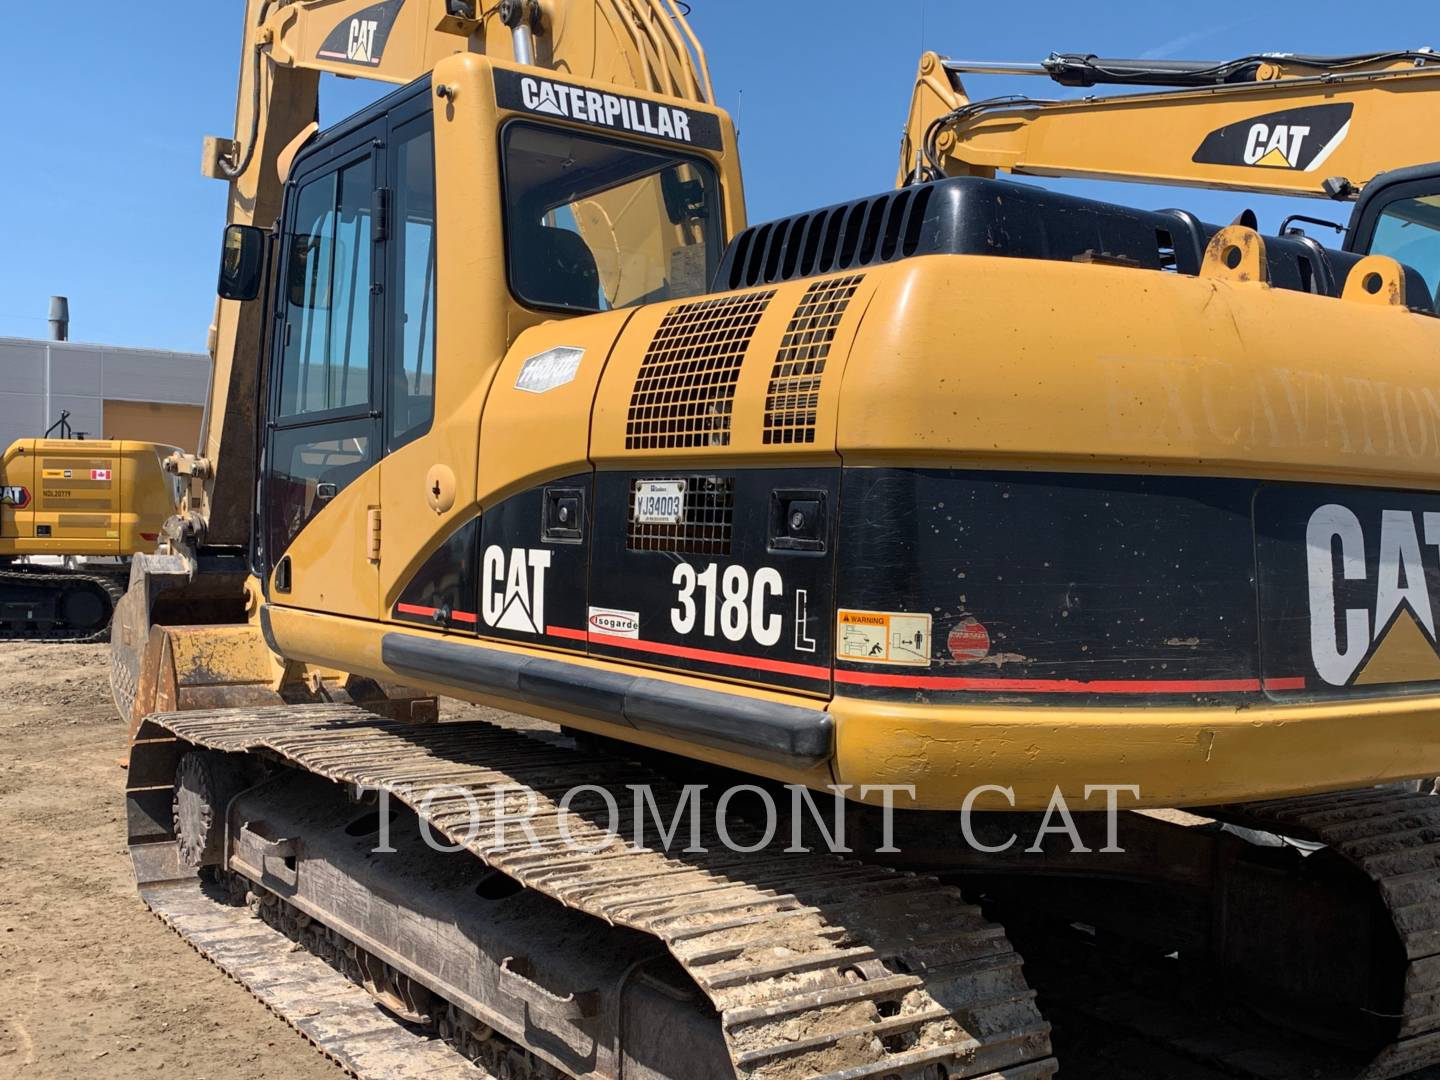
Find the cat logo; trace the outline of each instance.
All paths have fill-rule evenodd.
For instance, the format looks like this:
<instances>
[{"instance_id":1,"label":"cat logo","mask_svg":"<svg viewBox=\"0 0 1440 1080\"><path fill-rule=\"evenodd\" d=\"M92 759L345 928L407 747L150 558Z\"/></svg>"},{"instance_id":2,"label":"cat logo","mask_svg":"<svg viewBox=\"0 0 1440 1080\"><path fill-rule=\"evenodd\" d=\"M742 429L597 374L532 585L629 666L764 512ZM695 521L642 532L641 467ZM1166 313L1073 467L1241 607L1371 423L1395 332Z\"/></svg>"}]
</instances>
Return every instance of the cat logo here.
<instances>
[{"instance_id":1,"label":"cat logo","mask_svg":"<svg viewBox=\"0 0 1440 1080\"><path fill-rule=\"evenodd\" d=\"M531 634L546 633L545 608L545 578L551 562L551 553L545 550L513 549L507 552L497 545L486 548L482 561L482 616L486 625L492 628Z\"/></svg>"},{"instance_id":2,"label":"cat logo","mask_svg":"<svg viewBox=\"0 0 1440 1080\"><path fill-rule=\"evenodd\" d=\"M384 48L404 0L383 0L354 14L337 25L325 39L315 54L322 59L374 67L381 63Z\"/></svg>"},{"instance_id":3,"label":"cat logo","mask_svg":"<svg viewBox=\"0 0 1440 1080\"><path fill-rule=\"evenodd\" d=\"M26 507L30 501L30 493L26 487L18 485L7 485L0 488L0 507L17 510Z\"/></svg>"},{"instance_id":4,"label":"cat logo","mask_svg":"<svg viewBox=\"0 0 1440 1080\"><path fill-rule=\"evenodd\" d=\"M376 36L379 24L376 20L367 20L355 19L351 21L347 53L348 59L358 62L371 63Z\"/></svg>"},{"instance_id":5,"label":"cat logo","mask_svg":"<svg viewBox=\"0 0 1440 1080\"><path fill-rule=\"evenodd\" d=\"M1349 133L1353 104L1343 103L1296 108L1254 117L1228 125L1210 133L1192 157L1195 163L1279 169L1310 172L1319 169L1343 144Z\"/></svg>"},{"instance_id":6,"label":"cat logo","mask_svg":"<svg viewBox=\"0 0 1440 1080\"><path fill-rule=\"evenodd\" d=\"M1353 686L1440 681L1440 657L1437 653L1432 585L1440 585L1440 512L1415 513L1405 509L1383 509L1378 524L1378 560L1367 560L1366 533L1356 512L1334 502L1313 511L1306 532L1309 593L1311 656L1317 673L1330 686Z\"/></svg>"}]
</instances>

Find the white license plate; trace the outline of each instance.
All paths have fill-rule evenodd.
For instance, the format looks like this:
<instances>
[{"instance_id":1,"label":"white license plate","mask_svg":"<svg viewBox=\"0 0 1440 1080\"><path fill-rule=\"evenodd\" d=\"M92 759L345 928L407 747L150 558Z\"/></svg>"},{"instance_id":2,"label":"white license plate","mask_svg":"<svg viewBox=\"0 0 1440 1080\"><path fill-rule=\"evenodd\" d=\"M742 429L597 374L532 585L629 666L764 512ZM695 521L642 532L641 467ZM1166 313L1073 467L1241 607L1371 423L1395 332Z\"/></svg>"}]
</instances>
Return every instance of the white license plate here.
<instances>
[{"instance_id":1,"label":"white license plate","mask_svg":"<svg viewBox=\"0 0 1440 1080\"><path fill-rule=\"evenodd\" d=\"M687 481L639 481L635 493L634 513L635 521L642 524L679 524L683 519Z\"/></svg>"}]
</instances>

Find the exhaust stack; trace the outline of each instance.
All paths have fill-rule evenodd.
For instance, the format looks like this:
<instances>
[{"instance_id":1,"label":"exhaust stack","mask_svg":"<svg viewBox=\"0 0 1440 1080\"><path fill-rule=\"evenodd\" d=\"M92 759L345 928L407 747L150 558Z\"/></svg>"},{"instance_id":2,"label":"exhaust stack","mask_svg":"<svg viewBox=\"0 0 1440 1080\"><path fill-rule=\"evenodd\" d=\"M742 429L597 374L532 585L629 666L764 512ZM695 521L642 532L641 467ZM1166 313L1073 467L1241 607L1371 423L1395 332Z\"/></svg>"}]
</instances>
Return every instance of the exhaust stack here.
<instances>
[{"instance_id":1,"label":"exhaust stack","mask_svg":"<svg viewBox=\"0 0 1440 1080\"><path fill-rule=\"evenodd\" d=\"M50 333L50 339L59 342L69 341L69 331L70 319L68 298L63 296L51 296L50 301L49 319Z\"/></svg>"}]
</instances>

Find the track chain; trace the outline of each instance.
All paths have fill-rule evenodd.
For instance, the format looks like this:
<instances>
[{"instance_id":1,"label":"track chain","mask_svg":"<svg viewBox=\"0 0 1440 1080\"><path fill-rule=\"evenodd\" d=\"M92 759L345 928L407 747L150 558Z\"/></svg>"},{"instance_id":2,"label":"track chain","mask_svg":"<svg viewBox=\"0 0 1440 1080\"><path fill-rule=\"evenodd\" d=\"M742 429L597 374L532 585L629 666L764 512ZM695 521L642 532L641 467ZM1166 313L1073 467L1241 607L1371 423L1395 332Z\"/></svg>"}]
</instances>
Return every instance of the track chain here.
<instances>
[{"instance_id":1,"label":"track chain","mask_svg":"<svg viewBox=\"0 0 1440 1080\"><path fill-rule=\"evenodd\" d=\"M65 571L0 569L0 592L12 585L32 588L38 585L50 587L62 592L80 583L89 583L101 589L108 596L112 618L116 606L124 596L125 588L117 580L105 575ZM103 627L95 631L53 629L43 632L0 621L0 640L22 640L35 643L53 643L84 644L103 642L109 639L111 619L107 619Z\"/></svg>"},{"instance_id":2,"label":"track chain","mask_svg":"<svg viewBox=\"0 0 1440 1080\"><path fill-rule=\"evenodd\" d=\"M1056 1074L1048 1033L1005 933L952 888L935 880L827 855L781 852L778 846L746 855L725 850L713 828L702 831L705 854L633 847L628 785L650 784L661 822L670 822L685 796L679 786L621 757L577 754L480 721L419 728L384 721L351 706L320 705L157 714L148 718L140 740L175 737L197 746L233 753L265 753L330 780L386 791L415 810L438 832L521 884L611 924L645 932L660 939L718 1010L737 1075L748 1080L931 1080L935 1077L1036 1080ZM576 798L567 817L558 803L565 791L596 784L618 794L621 814L613 835L598 824L605 803ZM497 815L514 815L531 801L536 844L515 824L496 834Z\"/></svg>"},{"instance_id":3,"label":"track chain","mask_svg":"<svg viewBox=\"0 0 1440 1080\"><path fill-rule=\"evenodd\" d=\"M1440 797L1390 788L1374 788L1335 794L1318 795L1224 807L1205 811L1218 819L1287 837L1324 844L1367 876L1374 884L1391 917L1405 954L1404 993L1396 1039L1372 1061L1357 1080L1386 1080L1440 1064Z\"/></svg>"}]
</instances>

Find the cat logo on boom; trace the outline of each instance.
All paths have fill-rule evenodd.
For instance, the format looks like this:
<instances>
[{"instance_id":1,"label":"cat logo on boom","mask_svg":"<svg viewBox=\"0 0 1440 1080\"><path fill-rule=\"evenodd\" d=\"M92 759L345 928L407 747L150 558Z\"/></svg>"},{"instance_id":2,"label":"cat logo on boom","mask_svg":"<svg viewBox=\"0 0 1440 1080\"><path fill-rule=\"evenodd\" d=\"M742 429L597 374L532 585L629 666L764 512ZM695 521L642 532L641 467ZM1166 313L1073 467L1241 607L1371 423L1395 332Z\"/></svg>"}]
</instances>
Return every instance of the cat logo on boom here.
<instances>
[{"instance_id":1,"label":"cat logo on boom","mask_svg":"<svg viewBox=\"0 0 1440 1080\"><path fill-rule=\"evenodd\" d=\"M384 0L354 14L337 25L329 34L317 52L318 58L373 67L380 65L385 45L404 0Z\"/></svg>"},{"instance_id":2,"label":"cat logo on boom","mask_svg":"<svg viewBox=\"0 0 1440 1080\"><path fill-rule=\"evenodd\" d=\"M1291 109L1250 118L1224 126L1209 134L1191 158L1196 163L1279 169L1310 172L1319 169L1344 142L1349 133L1353 104L1341 103Z\"/></svg>"},{"instance_id":3,"label":"cat logo on boom","mask_svg":"<svg viewBox=\"0 0 1440 1080\"><path fill-rule=\"evenodd\" d=\"M353 61L371 63L376 34L378 29L378 21L356 19L351 22L347 54L348 58Z\"/></svg>"}]
</instances>

